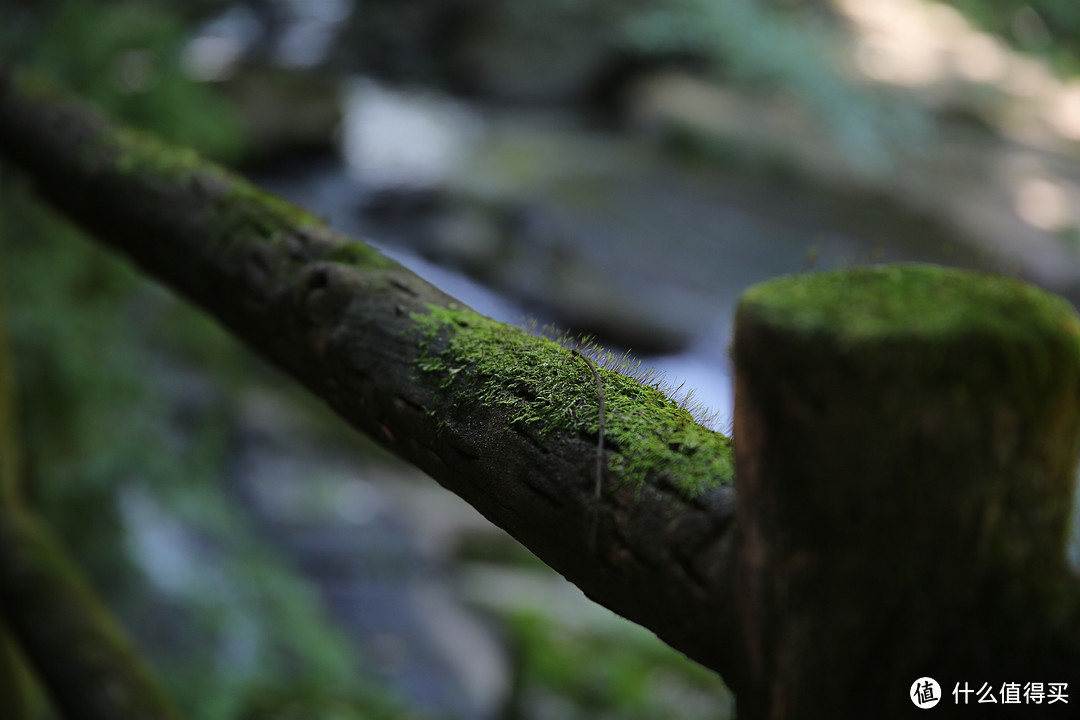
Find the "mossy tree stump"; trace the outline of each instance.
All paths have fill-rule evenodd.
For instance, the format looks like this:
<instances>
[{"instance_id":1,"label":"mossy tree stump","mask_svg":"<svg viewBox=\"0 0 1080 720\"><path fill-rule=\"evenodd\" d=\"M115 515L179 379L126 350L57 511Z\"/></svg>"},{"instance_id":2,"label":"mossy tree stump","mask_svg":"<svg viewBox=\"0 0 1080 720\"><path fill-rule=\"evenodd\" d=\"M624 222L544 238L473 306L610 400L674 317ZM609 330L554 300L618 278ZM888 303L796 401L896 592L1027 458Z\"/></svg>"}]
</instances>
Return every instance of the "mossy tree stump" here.
<instances>
[{"instance_id":1,"label":"mossy tree stump","mask_svg":"<svg viewBox=\"0 0 1080 720\"><path fill-rule=\"evenodd\" d=\"M735 443L739 525L739 606L747 665L738 698L741 718L815 718L827 709L829 717L906 717L915 709L906 693L921 676L935 677L954 712L954 683L1000 688L1002 682L1068 682L1078 691L1076 585L1065 555L1080 427L1080 322L1066 302L1018 281L926 265L869 268L780 279L749 290L738 310L735 345L736 389Z\"/></svg>"}]
</instances>

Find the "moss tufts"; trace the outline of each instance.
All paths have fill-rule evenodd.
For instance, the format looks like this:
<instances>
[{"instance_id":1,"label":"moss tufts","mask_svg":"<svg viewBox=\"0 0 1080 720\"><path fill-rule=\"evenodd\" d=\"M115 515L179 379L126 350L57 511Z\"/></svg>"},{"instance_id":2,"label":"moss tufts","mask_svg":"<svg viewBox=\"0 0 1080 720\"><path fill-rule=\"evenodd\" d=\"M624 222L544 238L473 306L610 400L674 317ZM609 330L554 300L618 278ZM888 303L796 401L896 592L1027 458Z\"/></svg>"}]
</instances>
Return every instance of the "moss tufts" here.
<instances>
[{"instance_id":1,"label":"moss tufts","mask_svg":"<svg viewBox=\"0 0 1080 720\"><path fill-rule=\"evenodd\" d=\"M327 256L328 260L342 264L373 269L387 269L397 267L397 264L373 248L361 242L351 241L341 243L333 248Z\"/></svg>"},{"instance_id":2,"label":"moss tufts","mask_svg":"<svg viewBox=\"0 0 1080 720\"><path fill-rule=\"evenodd\" d=\"M229 190L219 204L222 211L232 213L234 220L243 220L263 236L268 238L283 234L294 233L305 228L320 228L326 226L323 221L308 211L276 195L263 191L242 178L229 176ZM207 169L224 173L226 171L207 163Z\"/></svg>"},{"instance_id":3,"label":"moss tufts","mask_svg":"<svg viewBox=\"0 0 1080 720\"><path fill-rule=\"evenodd\" d=\"M218 216L214 226L221 229L220 242L233 245L237 236L277 244L308 229L326 229L326 223L308 211L274 194L263 191L243 178L204 158L193 150L172 146L150 133L123 128L107 131L93 152L107 151L112 159L112 168L120 174L135 175L142 179L159 178L171 184L188 187L216 198L213 205ZM342 241L328 244L324 259L367 269L386 269L398 266L374 249L358 241ZM280 271L288 270L291 260L288 253L280 256Z\"/></svg>"},{"instance_id":4,"label":"moss tufts","mask_svg":"<svg viewBox=\"0 0 1080 720\"><path fill-rule=\"evenodd\" d=\"M110 129L102 139L111 144L116 154L113 166L115 170L122 174L149 174L171 178L188 178L198 170L209 164L195 150L185 147L175 146L165 142L152 133L125 127Z\"/></svg>"},{"instance_id":5,"label":"moss tufts","mask_svg":"<svg viewBox=\"0 0 1080 720\"><path fill-rule=\"evenodd\" d=\"M467 310L431 306L428 314L412 314L422 334L418 371L436 378L448 397L447 406L466 409L475 405L505 408L510 427L533 430L543 438L556 429L595 438L599 430L599 406L595 382L590 369L561 344L494 321ZM665 478L691 497L715 485L733 481L733 456L729 439L697 423L688 411L658 389L608 368L598 368L605 394L605 442L607 479L639 486L649 477Z\"/></svg>"}]
</instances>

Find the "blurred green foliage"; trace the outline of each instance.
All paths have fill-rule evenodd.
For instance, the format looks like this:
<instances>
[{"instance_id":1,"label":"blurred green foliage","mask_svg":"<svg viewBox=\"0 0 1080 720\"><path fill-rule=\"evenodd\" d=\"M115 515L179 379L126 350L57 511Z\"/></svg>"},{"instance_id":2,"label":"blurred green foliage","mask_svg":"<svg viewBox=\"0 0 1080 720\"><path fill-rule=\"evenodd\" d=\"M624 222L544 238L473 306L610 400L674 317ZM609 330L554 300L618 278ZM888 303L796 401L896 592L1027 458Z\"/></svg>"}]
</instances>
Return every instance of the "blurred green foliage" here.
<instances>
[{"instance_id":1,"label":"blurred green foliage","mask_svg":"<svg viewBox=\"0 0 1080 720\"><path fill-rule=\"evenodd\" d=\"M572 631L535 613L523 612L511 616L509 624L521 666L517 705L510 714L514 720L573 720L603 717L612 720L667 720L676 714L682 720L726 720L734 716L733 699L718 676L657 641L650 633L636 626L619 624L623 631Z\"/></svg>"},{"instance_id":2,"label":"blurred green foliage","mask_svg":"<svg viewBox=\"0 0 1080 720\"><path fill-rule=\"evenodd\" d=\"M94 102L128 124L153 130L165 139L194 148L212 158L228 162L238 157L243 148L242 126L220 96L184 77L180 67L182 46L186 29L170 3L151 0L122 0L106 3L90 0L65 0L21 8L0 8L0 41L3 55L27 63Z\"/></svg>"},{"instance_id":3,"label":"blurred green foliage","mask_svg":"<svg viewBox=\"0 0 1080 720\"><path fill-rule=\"evenodd\" d=\"M548 3L508 0L494 11L500 31L523 38L546 36L553 52L585 37L620 54L643 62L679 59L745 91L779 91L799 100L826 130L833 143L849 162L869 172L886 168L896 148L914 141L925 131L924 120L910 103L900 102L867 85L854 83L838 62L833 47L842 43L842 26L823 3L787 3L756 0L632 0L620 3L609 0L563 0Z\"/></svg>"},{"instance_id":4,"label":"blurred green foliage","mask_svg":"<svg viewBox=\"0 0 1080 720\"><path fill-rule=\"evenodd\" d=\"M1008 40L1017 48L1045 58L1060 71L1072 75L1080 74L1080 4L1074 0L943 0L958 9L983 28Z\"/></svg>"}]
</instances>

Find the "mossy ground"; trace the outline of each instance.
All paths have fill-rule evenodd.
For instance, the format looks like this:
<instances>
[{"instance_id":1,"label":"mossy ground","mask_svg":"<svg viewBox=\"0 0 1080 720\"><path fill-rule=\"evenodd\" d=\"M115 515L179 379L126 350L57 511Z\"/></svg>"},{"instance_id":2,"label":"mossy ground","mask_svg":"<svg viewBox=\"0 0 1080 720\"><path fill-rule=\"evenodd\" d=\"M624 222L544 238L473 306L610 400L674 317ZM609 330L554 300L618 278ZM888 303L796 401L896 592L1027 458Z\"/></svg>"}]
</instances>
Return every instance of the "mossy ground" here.
<instances>
[{"instance_id":1,"label":"mossy ground","mask_svg":"<svg viewBox=\"0 0 1080 720\"><path fill-rule=\"evenodd\" d=\"M420 372L437 377L441 388L451 396L455 404L505 408L510 427L528 427L543 436L557 429L596 438L599 430L599 405L595 380L589 366L561 344L494 321L467 310L431 306L429 313L412 315L421 332ZM604 367L598 368L605 395L605 449L608 453L605 479L638 485L650 477L665 477L690 496L733 480L733 456L730 439L697 423L688 410L656 388Z\"/></svg>"}]
</instances>

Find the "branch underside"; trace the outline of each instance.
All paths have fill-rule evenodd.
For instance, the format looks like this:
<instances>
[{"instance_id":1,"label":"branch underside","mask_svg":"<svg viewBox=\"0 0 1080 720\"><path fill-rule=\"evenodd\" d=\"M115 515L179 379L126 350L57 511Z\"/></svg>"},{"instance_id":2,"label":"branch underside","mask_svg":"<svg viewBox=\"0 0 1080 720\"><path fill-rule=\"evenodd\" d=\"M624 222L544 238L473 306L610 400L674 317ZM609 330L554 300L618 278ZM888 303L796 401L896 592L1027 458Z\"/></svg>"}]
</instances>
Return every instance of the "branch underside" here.
<instances>
[{"instance_id":1,"label":"branch underside","mask_svg":"<svg viewBox=\"0 0 1080 720\"><path fill-rule=\"evenodd\" d=\"M129 720L133 719L180 720L180 716L165 693L87 583L45 528L27 510L0 502L0 611L0 618L11 624L11 630L47 691L55 708L66 718L93 720ZM8 713L9 698L2 697L0 705Z\"/></svg>"},{"instance_id":2,"label":"branch underside","mask_svg":"<svg viewBox=\"0 0 1080 720\"><path fill-rule=\"evenodd\" d=\"M124 252L150 274L208 311L251 347L289 373L356 427L466 500L599 603L653 631L676 649L728 677L736 673L730 581L734 512L730 441L683 418L651 389L601 369L607 391L604 491L599 501L594 496L598 417L596 384L566 348L485 319L362 243L335 233L317 219L197 156L110 123L91 109L19 74L0 75L0 154L36 182L37 192L104 243ZM479 336L516 351L515 377L549 377L548 383L512 382L471 353ZM590 524L596 519L596 548L589 548Z\"/></svg>"}]
</instances>

